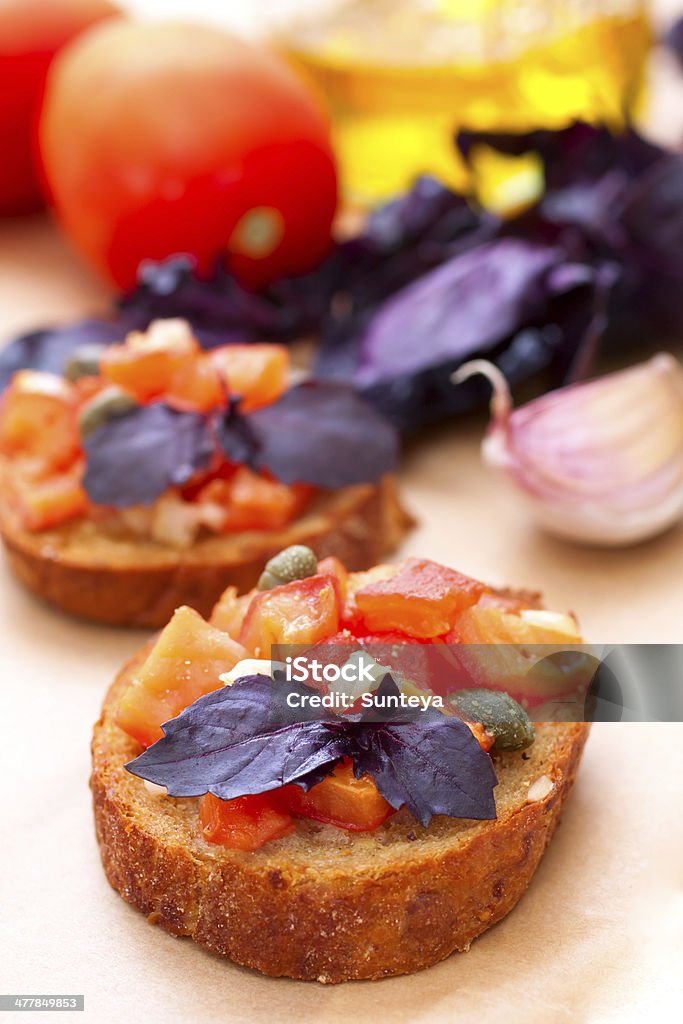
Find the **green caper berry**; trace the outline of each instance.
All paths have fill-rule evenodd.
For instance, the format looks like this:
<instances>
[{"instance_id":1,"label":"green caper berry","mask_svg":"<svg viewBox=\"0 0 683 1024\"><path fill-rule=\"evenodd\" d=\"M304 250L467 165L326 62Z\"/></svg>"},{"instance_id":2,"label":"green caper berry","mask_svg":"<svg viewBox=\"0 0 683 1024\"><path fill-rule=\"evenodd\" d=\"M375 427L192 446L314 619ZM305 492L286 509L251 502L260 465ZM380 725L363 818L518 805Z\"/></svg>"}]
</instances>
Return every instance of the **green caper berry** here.
<instances>
[{"instance_id":1,"label":"green caper berry","mask_svg":"<svg viewBox=\"0 0 683 1024\"><path fill-rule=\"evenodd\" d=\"M498 751L506 751L521 750L533 743L535 736L534 726L526 711L507 693L482 689L459 690L449 696L448 700L452 707L467 720L480 723L496 737L492 748Z\"/></svg>"},{"instance_id":2,"label":"green caper berry","mask_svg":"<svg viewBox=\"0 0 683 1024\"><path fill-rule=\"evenodd\" d=\"M99 375L101 358L106 346L98 344L87 344L78 347L72 352L64 367L63 374L66 379L73 382L83 377Z\"/></svg>"},{"instance_id":3,"label":"green caper berry","mask_svg":"<svg viewBox=\"0 0 683 1024\"><path fill-rule=\"evenodd\" d=\"M317 573L317 559L315 553L308 547L301 545L293 545L281 551L267 562L263 572L258 582L258 590L266 590L296 580L309 577Z\"/></svg>"},{"instance_id":4,"label":"green caper berry","mask_svg":"<svg viewBox=\"0 0 683 1024\"><path fill-rule=\"evenodd\" d=\"M79 419L79 430L84 438L110 420L126 414L133 409L138 407L139 403L129 394L120 388L113 386L105 389L93 397L82 409Z\"/></svg>"}]
</instances>

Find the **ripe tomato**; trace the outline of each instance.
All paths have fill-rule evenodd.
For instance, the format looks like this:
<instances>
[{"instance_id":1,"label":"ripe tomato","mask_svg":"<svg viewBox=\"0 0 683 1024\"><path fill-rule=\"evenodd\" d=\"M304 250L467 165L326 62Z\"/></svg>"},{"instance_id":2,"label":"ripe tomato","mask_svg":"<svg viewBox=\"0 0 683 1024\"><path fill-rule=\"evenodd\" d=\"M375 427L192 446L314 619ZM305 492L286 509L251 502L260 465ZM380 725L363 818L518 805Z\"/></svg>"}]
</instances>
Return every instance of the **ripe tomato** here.
<instances>
[{"instance_id":1,"label":"ripe tomato","mask_svg":"<svg viewBox=\"0 0 683 1024\"><path fill-rule=\"evenodd\" d=\"M140 261L180 252L195 256L200 272L209 272L218 256L250 287L259 288L282 275L303 273L317 264L327 251L337 195L335 168L326 118L295 73L277 56L210 27L176 23L131 23L122 21L100 26L60 55L50 73L40 124L41 154L58 215L75 245L102 273L123 289L133 285Z\"/></svg>"},{"instance_id":2,"label":"ripe tomato","mask_svg":"<svg viewBox=\"0 0 683 1024\"><path fill-rule=\"evenodd\" d=\"M208 353L197 356L191 363L176 370L165 391L165 401L170 405L182 411L193 411L206 412L225 405L226 393L219 374Z\"/></svg>"},{"instance_id":3,"label":"ripe tomato","mask_svg":"<svg viewBox=\"0 0 683 1024\"><path fill-rule=\"evenodd\" d=\"M149 655L122 696L117 711L116 719L119 726L146 747L162 736L161 724L176 716L198 698L223 686L219 676L234 667L246 654L243 648L226 633L210 625L195 611L186 606L181 606L161 633Z\"/></svg>"},{"instance_id":4,"label":"ripe tomato","mask_svg":"<svg viewBox=\"0 0 683 1024\"><path fill-rule=\"evenodd\" d=\"M0 136L3 142L2 159L0 163L0 215L11 215L30 212L42 206L40 178L35 161L35 137L36 123L49 66L56 52L73 37L97 21L121 13L110 0L3 0L0 4L0 94L2 98L0 109Z\"/></svg>"},{"instance_id":5,"label":"ripe tomato","mask_svg":"<svg viewBox=\"0 0 683 1024\"><path fill-rule=\"evenodd\" d=\"M206 841L227 847L252 852L270 841L282 837L292 831L294 824L288 811L282 806L278 792L259 795L249 795L224 801L208 793L201 799L198 822L201 833Z\"/></svg>"},{"instance_id":6,"label":"ripe tomato","mask_svg":"<svg viewBox=\"0 0 683 1024\"><path fill-rule=\"evenodd\" d=\"M351 760L345 760L336 766L333 773L306 792L296 785L286 786L281 793L292 813L354 831L372 831L384 822L395 810L380 794L373 779L367 774L356 780Z\"/></svg>"},{"instance_id":7,"label":"ripe tomato","mask_svg":"<svg viewBox=\"0 0 683 1024\"><path fill-rule=\"evenodd\" d=\"M84 467L82 463L76 462L68 470L35 479L18 473L13 474L9 497L15 504L24 528L30 531L40 531L86 514L88 507L88 497L82 486Z\"/></svg>"},{"instance_id":8,"label":"ripe tomato","mask_svg":"<svg viewBox=\"0 0 683 1024\"><path fill-rule=\"evenodd\" d=\"M412 637L430 639L447 633L452 627L459 612L475 604L486 588L484 584L431 561L412 558L407 560L391 578L371 583L356 592L355 599L357 607L369 632L381 632L398 630Z\"/></svg>"},{"instance_id":9,"label":"ripe tomato","mask_svg":"<svg viewBox=\"0 0 683 1024\"><path fill-rule=\"evenodd\" d=\"M241 396L241 411L249 411L274 402L287 389L290 369L289 351L283 346L269 343L259 344L234 344L217 348L207 355L224 378L229 394Z\"/></svg>"},{"instance_id":10,"label":"ripe tomato","mask_svg":"<svg viewBox=\"0 0 683 1024\"><path fill-rule=\"evenodd\" d=\"M0 401L0 452L13 457L21 456L33 461L34 476L45 472L62 470L70 466L80 453L80 435L77 422L78 402L77 392L67 381L56 375L40 371L23 370L18 372Z\"/></svg>"},{"instance_id":11,"label":"ripe tomato","mask_svg":"<svg viewBox=\"0 0 683 1024\"><path fill-rule=\"evenodd\" d=\"M313 489L305 484L289 485L257 475L246 466L239 466L227 480L218 478L210 481L200 490L196 500L201 504L217 506L223 510L221 530L227 533L249 530L277 530L289 524L302 510L310 499Z\"/></svg>"},{"instance_id":12,"label":"ripe tomato","mask_svg":"<svg viewBox=\"0 0 683 1024\"><path fill-rule=\"evenodd\" d=\"M252 598L258 593L255 588L243 595L239 595L236 587L230 585L223 593L211 612L210 624L228 633L233 639L238 640L242 624Z\"/></svg>"},{"instance_id":13,"label":"ripe tomato","mask_svg":"<svg viewBox=\"0 0 683 1024\"><path fill-rule=\"evenodd\" d=\"M312 645L338 632L339 624L339 602L336 582L331 576L316 575L302 580L297 580L259 593L253 598L242 625L239 641L254 657L268 657L273 644L295 644Z\"/></svg>"}]
</instances>

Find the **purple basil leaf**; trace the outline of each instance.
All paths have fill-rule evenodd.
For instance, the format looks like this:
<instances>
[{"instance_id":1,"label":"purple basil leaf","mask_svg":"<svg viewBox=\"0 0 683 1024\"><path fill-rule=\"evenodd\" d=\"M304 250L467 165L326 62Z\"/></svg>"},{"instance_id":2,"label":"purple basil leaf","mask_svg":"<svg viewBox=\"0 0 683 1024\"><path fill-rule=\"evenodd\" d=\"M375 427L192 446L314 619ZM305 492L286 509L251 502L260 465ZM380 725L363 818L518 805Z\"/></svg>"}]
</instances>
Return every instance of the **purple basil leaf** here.
<instances>
[{"instance_id":1,"label":"purple basil leaf","mask_svg":"<svg viewBox=\"0 0 683 1024\"><path fill-rule=\"evenodd\" d=\"M616 168L621 169L626 177L635 178L660 158L665 151L641 137L635 130L629 127L622 132L613 132L606 128L578 121L558 131L544 129L523 133L485 132L462 131L458 133L456 142L461 154L466 160L470 159L473 149L479 145L487 146L507 155L518 156L529 153L537 153L541 159L545 174L546 192L555 192L566 187L574 187L580 182L596 182Z\"/></svg>"},{"instance_id":2,"label":"purple basil leaf","mask_svg":"<svg viewBox=\"0 0 683 1024\"><path fill-rule=\"evenodd\" d=\"M561 252L513 239L502 239L487 243L451 260L427 274L386 302L370 323L363 338L354 382L365 389L388 379L414 375L431 366L458 363L471 352L487 351L524 321L533 310L539 294L543 294L544 275L559 262Z\"/></svg>"},{"instance_id":3,"label":"purple basil leaf","mask_svg":"<svg viewBox=\"0 0 683 1024\"><path fill-rule=\"evenodd\" d=\"M177 255L158 262L146 261L140 267L137 287L120 301L120 307L124 313L146 323L156 318L183 317L189 321L204 347L209 348L231 343L258 340L286 340L315 328L324 309L325 293L318 286L317 272L304 278L281 280L263 293L255 293L244 288L219 263L209 277L197 277L192 257Z\"/></svg>"},{"instance_id":4,"label":"purple basil leaf","mask_svg":"<svg viewBox=\"0 0 683 1024\"><path fill-rule=\"evenodd\" d=\"M398 437L394 428L357 394L352 387L343 384L309 381L290 389L276 403L237 418L231 410L217 425L217 437L228 459L236 461L246 460L255 471L266 469L283 483L303 482L330 489L377 480L395 468L398 460Z\"/></svg>"},{"instance_id":5,"label":"purple basil leaf","mask_svg":"<svg viewBox=\"0 0 683 1024\"><path fill-rule=\"evenodd\" d=\"M85 488L92 501L101 505L119 507L151 503L171 486L184 484L199 470L207 466L214 449L206 418L198 414L174 411L160 402L140 407L108 421L84 437L83 442L86 458Z\"/></svg>"},{"instance_id":6,"label":"purple basil leaf","mask_svg":"<svg viewBox=\"0 0 683 1024\"><path fill-rule=\"evenodd\" d=\"M284 716L276 705L278 686L269 676L255 675L237 680L233 685L213 692L197 700L178 716L163 725L164 736L126 767L131 773L166 786L171 796L198 796L210 792L222 799L261 793L295 782L306 789L320 781L346 752L346 735L343 728L317 717L292 722L292 712ZM292 692L292 684L287 684L287 692Z\"/></svg>"},{"instance_id":7,"label":"purple basil leaf","mask_svg":"<svg viewBox=\"0 0 683 1024\"><path fill-rule=\"evenodd\" d=\"M439 720L424 713L424 718L381 725L359 724L354 732L355 748L353 756L356 777L366 773L372 776L381 795L396 809L405 805L420 823L427 826L433 815L489 820L497 817L493 790L497 782L491 759L483 750L467 725L459 719L434 711Z\"/></svg>"},{"instance_id":8,"label":"purple basil leaf","mask_svg":"<svg viewBox=\"0 0 683 1024\"><path fill-rule=\"evenodd\" d=\"M625 244L625 237L618 217L629 187L640 175L663 156L664 151L641 137L630 127L618 135L603 127L577 122L560 131L540 130L524 134L461 132L456 139L464 159L468 160L476 146L485 145L512 156L532 152L540 157L545 177L545 189L533 211L505 227L506 231L528 233L535 218L550 224L577 228L584 243L618 249Z\"/></svg>"},{"instance_id":9,"label":"purple basil leaf","mask_svg":"<svg viewBox=\"0 0 683 1024\"><path fill-rule=\"evenodd\" d=\"M315 717L316 712L294 719L284 697L295 688L310 693L316 691L257 675L241 678L232 685L199 698L176 718L162 725L164 736L125 767L133 774L166 787L171 796L184 797L199 796L209 792L224 800L265 792L293 783L307 789L324 778L341 758L352 757L356 776L372 775L382 796L396 809L405 805L424 826L436 814L485 820L496 817L493 789L497 783L492 763L464 722L435 710L404 712L381 723L367 720L372 715ZM381 686L382 693L399 692L389 676Z\"/></svg>"},{"instance_id":10,"label":"purple basil leaf","mask_svg":"<svg viewBox=\"0 0 683 1024\"><path fill-rule=\"evenodd\" d=\"M439 268L428 273L384 303L361 334L350 345L324 344L317 365L318 374L351 380L374 406L405 431L486 403L487 390L476 379L456 388L450 382L451 372L468 359L482 357L494 360L514 384L551 367L557 382L582 348L584 331L591 325L596 292L596 272L590 266L571 262L562 248L519 238L502 237L458 255Z\"/></svg>"},{"instance_id":11,"label":"purple basil leaf","mask_svg":"<svg viewBox=\"0 0 683 1024\"><path fill-rule=\"evenodd\" d=\"M647 251L651 273L666 273L683 282L683 157L672 154L660 161L641 176L636 186L632 189L624 206L622 220L631 244Z\"/></svg>"},{"instance_id":12,"label":"purple basil leaf","mask_svg":"<svg viewBox=\"0 0 683 1024\"><path fill-rule=\"evenodd\" d=\"M60 374L74 349L84 344L102 344L107 345L122 341L127 329L114 321L87 319L69 325L35 331L21 336L10 342L0 352L0 393L6 388L15 372L22 369L33 369Z\"/></svg>"}]
</instances>

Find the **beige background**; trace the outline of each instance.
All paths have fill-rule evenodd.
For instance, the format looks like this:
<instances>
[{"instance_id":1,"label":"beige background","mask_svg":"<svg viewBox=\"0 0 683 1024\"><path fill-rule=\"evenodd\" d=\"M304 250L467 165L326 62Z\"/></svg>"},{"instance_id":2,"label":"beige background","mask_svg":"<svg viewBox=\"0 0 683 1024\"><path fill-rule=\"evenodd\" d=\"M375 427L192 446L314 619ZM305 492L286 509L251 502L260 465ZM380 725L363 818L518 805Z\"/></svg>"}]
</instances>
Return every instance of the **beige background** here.
<instances>
[{"instance_id":1,"label":"beige background","mask_svg":"<svg viewBox=\"0 0 683 1024\"><path fill-rule=\"evenodd\" d=\"M512 916L475 944L470 952L412 978L331 988L262 978L223 962L152 927L108 888L99 866L87 790L89 736L106 685L124 658L141 642L143 635L75 623L36 602L12 581L0 565L1 687L0 992L85 993L86 1014L73 1019L100 1022L301 1022L424 1021L627 1022L680 1013L683 942L683 826L680 812L683 766L681 725L598 726L593 731L573 800L533 886ZM683 526L640 548L605 553L572 548L538 534L516 502L479 465L482 419L448 427L409 449L402 474L406 498L422 520L404 550L438 558L493 582L542 587L551 606L576 609L588 635L598 642L683 642ZM0 227L0 332L3 336L106 306L106 294L69 253L48 222L40 219ZM650 119L660 133L673 134L683 110L683 84L660 93ZM238 5L214 5L230 17ZM668 76L665 63L656 72L657 83Z\"/></svg>"}]
</instances>

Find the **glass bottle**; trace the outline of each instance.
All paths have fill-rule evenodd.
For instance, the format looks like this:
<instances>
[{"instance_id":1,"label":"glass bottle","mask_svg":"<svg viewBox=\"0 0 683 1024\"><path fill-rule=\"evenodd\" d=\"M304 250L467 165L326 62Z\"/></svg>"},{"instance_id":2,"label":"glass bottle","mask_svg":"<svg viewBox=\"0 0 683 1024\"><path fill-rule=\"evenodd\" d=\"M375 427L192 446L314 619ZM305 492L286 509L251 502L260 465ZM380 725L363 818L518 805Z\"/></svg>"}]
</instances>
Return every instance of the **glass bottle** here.
<instances>
[{"instance_id":1,"label":"glass bottle","mask_svg":"<svg viewBox=\"0 0 683 1024\"><path fill-rule=\"evenodd\" d=\"M527 130L538 127L561 127L576 118L619 124L633 108L639 93L651 34L645 4L639 0L345 0L327 5L317 16L293 23L279 42L290 58L323 92L332 113L346 201L365 205L403 189L418 172L431 172L455 185L462 184L463 169L453 151L453 132L458 128Z\"/></svg>"}]
</instances>

